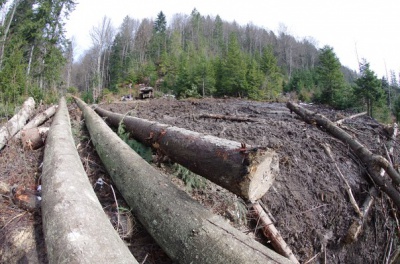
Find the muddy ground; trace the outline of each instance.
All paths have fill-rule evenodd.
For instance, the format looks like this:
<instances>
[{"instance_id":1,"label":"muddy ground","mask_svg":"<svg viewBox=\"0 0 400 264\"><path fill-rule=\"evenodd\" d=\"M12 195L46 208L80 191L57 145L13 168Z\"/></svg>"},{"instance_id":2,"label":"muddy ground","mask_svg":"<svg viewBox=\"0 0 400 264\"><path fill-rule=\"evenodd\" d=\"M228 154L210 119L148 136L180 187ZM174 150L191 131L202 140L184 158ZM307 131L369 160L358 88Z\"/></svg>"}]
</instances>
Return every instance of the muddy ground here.
<instances>
[{"instance_id":1,"label":"muddy ground","mask_svg":"<svg viewBox=\"0 0 400 264\"><path fill-rule=\"evenodd\" d=\"M140 101L120 102L99 105L103 108L117 112L160 122L257 146L272 148L278 153L280 160L280 173L272 187L262 199L273 216L276 227L301 263L383 263L398 247L398 228L393 217L393 209L385 195L379 196L368 216L363 232L358 241L349 244L344 241L349 227L357 217L347 195L344 182L339 178L336 163L349 182L357 203L361 206L367 196L371 184L363 165L347 146L314 125L307 124L289 111L283 103L266 103L232 99L176 100L171 98ZM40 210L27 211L10 198L10 194L3 190L0 202L0 262L47 263L41 226ZM239 198L211 183L204 184L198 189L191 189L175 176L171 165L163 164L160 169L175 183L212 211L228 218L234 226L247 233L253 233L256 239L270 247L268 239L264 239L256 221L248 213L246 222L240 214L245 203ZM36 150L23 150L19 142L12 141L0 154L0 182L12 186L23 186L32 191L40 184L41 166L44 148ZM105 187L100 189L95 183L100 177L108 183L112 183L94 150L84 125L80 112L74 104L69 104L71 123L77 147L86 171L106 212L114 224L117 210L111 191ZM131 220L132 225L123 226L121 234L140 263L173 263L127 210L120 210L127 207L122 198L118 195L119 212L125 214L125 218ZM375 153L385 155L385 147L388 135L382 125L369 117L363 116L344 122L343 128ZM249 117L259 122L243 122L198 118L202 114L214 114ZM353 113L334 111L324 106L303 106L323 114L335 121ZM331 147L335 162L328 157L321 143L327 143ZM394 149L394 160L396 168L399 160L398 143Z\"/></svg>"}]
</instances>

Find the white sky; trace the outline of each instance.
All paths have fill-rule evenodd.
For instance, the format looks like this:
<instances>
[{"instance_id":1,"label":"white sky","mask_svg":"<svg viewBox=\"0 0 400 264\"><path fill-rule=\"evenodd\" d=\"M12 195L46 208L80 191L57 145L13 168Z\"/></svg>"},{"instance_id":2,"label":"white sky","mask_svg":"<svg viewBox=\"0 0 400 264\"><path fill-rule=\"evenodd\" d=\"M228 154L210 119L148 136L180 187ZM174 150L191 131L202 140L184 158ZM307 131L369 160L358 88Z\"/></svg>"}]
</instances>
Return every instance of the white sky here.
<instances>
[{"instance_id":1,"label":"white sky","mask_svg":"<svg viewBox=\"0 0 400 264\"><path fill-rule=\"evenodd\" d=\"M356 46L359 59L364 58L370 63L371 67L379 77L386 75L385 64L388 74L391 69L398 73L400 69L400 2L396 0L329 0L249 0L245 1L235 0L204 0L200 1L186 0L92 0L77 0L78 4L75 10L70 16L66 26L68 38L74 36L77 44L75 52L80 54L91 46L89 31L98 25L104 16L111 18L114 27L119 27L124 17L128 15L132 18L140 19L145 18L155 18L161 10L166 15L168 23L174 14L180 13L189 15L195 7L202 16L214 16L219 15L223 20L231 22L235 20L239 25L245 25L250 22L257 26L277 32L280 23L286 25L289 33L298 38L311 37L317 40L319 48L328 45L333 47L342 64L354 70L358 69Z\"/></svg>"}]
</instances>

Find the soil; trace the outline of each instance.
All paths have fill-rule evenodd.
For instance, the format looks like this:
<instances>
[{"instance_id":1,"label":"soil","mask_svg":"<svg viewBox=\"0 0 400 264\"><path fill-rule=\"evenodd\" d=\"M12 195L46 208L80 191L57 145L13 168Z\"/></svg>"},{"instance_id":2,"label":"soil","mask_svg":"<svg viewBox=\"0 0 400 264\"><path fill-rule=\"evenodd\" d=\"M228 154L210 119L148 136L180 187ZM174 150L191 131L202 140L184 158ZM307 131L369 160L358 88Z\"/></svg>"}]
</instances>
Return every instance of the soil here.
<instances>
[{"instance_id":1,"label":"soil","mask_svg":"<svg viewBox=\"0 0 400 264\"><path fill-rule=\"evenodd\" d=\"M365 222L362 234L356 242L346 243L345 238L350 226L358 217L349 200L344 183L339 177L335 162L350 184L357 203L361 206L368 195L371 184L363 165L347 146L320 128L306 123L287 109L284 103L268 103L234 99L201 99L176 100L171 98L99 104L105 109L196 131L245 143L249 145L267 147L276 151L280 159L280 175L262 200L273 216L275 226L301 263L371 263L384 262L399 245L397 220L393 217L396 213L386 195L378 196ZM0 203L0 262L47 263L46 251L41 226L40 209L27 210L18 203L9 191L11 185L34 192L40 184L41 166L44 148L36 150L23 150L19 141L11 141L0 153L0 183L7 186L2 192ZM106 213L110 216L110 220L116 225L115 217L118 212L124 216L128 224L119 229L124 230L121 234L139 263L173 263L129 211L121 196L117 192L118 210L111 190L108 186L113 184L96 153L88 135L80 112L74 103L69 105L73 133L82 162ZM209 182L197 189L188 188L183 181L175 176L171 165L163 164L159 167L154 163L174 183L212 211L229 219L233 225L244 232L253 233L255 238L270 248L270 244L249 212L245 218L241 213L246 202L218 186ZM344 121L342 128L355 137L373 152L384 156L388 135L382 124L366 115ZM349 116L352 112L336 111L323 106L302 105L308 109L325 115L333 121ZM245 116L250 119L246 122L200 118L200 114L215 114L231 116ZM331 160L325 152L322 143L330 145L335 161ZM393 159L396 167L399 160L399 147L395 144ZM96 184L99 178L108 183L102 187Z\"/></svg>"}]
</instances>

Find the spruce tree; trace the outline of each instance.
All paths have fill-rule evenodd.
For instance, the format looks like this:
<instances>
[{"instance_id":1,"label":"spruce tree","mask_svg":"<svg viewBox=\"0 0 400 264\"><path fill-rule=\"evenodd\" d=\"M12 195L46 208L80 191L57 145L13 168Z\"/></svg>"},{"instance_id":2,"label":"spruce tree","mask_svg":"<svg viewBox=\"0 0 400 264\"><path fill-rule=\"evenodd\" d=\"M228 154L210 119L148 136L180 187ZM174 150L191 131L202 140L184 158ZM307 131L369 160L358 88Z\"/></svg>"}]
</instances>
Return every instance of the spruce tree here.
<instances>
[{"instance_id":1,"label":"spruce tree","mask_svg":"<svg viewBox=\"0 0 400 264\"><path fill-rule=\"evenodd\" d=\"M362 99L363 104L366 105L368 115L372 117L373 115L373 107L379 105L384 97L384 92L381 86L381 82L370 68L369 63L364 59L360 67L361 75L356 81L355 95Z\"/></svg>"},{"instance_id":2,"label":"spruce tree","mask_svg":"<svg viewBox=\"0 0 400 264\"><path fill-rule=\"evenodd\" d=\"M328 104L335 107L340 107L341 95L342 97L345 87L345 82L343 73L341 71L341 64L339 60L334 52L332 47L328 46L324 46L321 50L320 48L319 60L317 68L318 79L318 83L321 90L321 95L319 99L321 103Z\"/></svg>"},{"instance_id":3,"label":"spruce tree","mask_svg":"<svg viewBox=\"0 0 400 264\"><path fill-rule=\"evenodd\" d=\"M228 49L226 58L222 64L222 77L220 83L219 92L224 95L235 96L241 96L245 95L246 89L246 66L243 55L240 49L236 33L231 33L229 39Z\"/></svg>"},{"instance_id":4,"label":"spruce tree","mask_svg":"<svg viewBox=\"0 0 400 264\"><path fill-rule=\"evenodd\" d=\"M277 63L277 59L273 53L273 49L271 45L265 47L263 51L260 66L261 69L264 74L264 81L262 87L264 94L267 99L273 99L277 98L280 93L282 92L283 88L283 77L280 69Z\"/></svg>"}]
</instances>

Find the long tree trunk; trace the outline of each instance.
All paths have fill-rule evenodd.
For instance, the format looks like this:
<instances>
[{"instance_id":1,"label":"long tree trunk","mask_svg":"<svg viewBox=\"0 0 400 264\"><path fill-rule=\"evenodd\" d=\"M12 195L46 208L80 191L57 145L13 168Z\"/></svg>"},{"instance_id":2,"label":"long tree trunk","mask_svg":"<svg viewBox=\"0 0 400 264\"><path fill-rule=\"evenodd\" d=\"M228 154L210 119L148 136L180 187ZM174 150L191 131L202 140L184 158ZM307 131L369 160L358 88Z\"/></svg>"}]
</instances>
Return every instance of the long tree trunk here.
<instances>
[{"instance_id":1,"label":"long tree trunk","mask_svg":"<svg viewBox=\"0 0 400 264\"><path fill-rule=\"evenodd\" d=\"M30 116L32 115L35 108L35 102L33 98L29 97L24 103L21 110L8 121L0 130L0 150L5 146L8 140L12 138L15 134L21 130L27 121Z\"/></svg>"},{"instance_id":2,"label":"long tree trunk","mask_svg":"<svg viewBox=\"0 0 400 264\"><path fill-rule=\"evenodd\" d=\"M296 104L288 102L287 107L292 111L299 115L302 119L311 124L316 124L327 130L330 134L339 139L348 145L365 165L374 183L392 199L399 210L400 208L400 192L394 187L390 181L380 176L376 168L383 168L390 177L395 185L399 185L400 181L400 175L390 164L386 159L379 155L374 154L357 140L340 128L327 118L321 114L317 114L304 108L303 108Z\"/></svg>"},{"instance_id":3,"label":"long tree trunk","mask_svg":"<svg viewBox=\"0 0 400 264\"><path fill-rule=\"evenodd\" d=\"M142 119L133 117L127 117L121 114L110 112L98 107L95 110L100 116L105 117L107 122L113 126L118 126L122 119L126 128L134 138L150 146L155 147L164 154L179 164L242 197L254 201L260 198L268 191L279 172L279 157L274 151L255 147L247 146L243 143L233 141L208 135L205 135L184 129Z\"/></svg>"},{"instance_id":4,"label":"long tree trunk","mask_svg":"<svg viewBox=\"0 0 400 264\"><path fill-rule=\"evenodd\" d=\"M180 263L290 263L290 261L257 242L231 226L221 217L213 214L191 198L189 195L172 184L165 175L146 162L115 134L97 114L80 99L75 98L76 102L83 112L85 118L85 122L96 150L119 190L131 208L134 214L153 237L169 256L173 260Z\"/></svg>"},{"instance_id":5,"label":"long tree trunk","mask_svg":"<svg viewBox=\"0 0 400 264\"><path fill-rule=\"evenodd\" d=\"M42 184L42 207L43 225L49 263L138 263L131 254L128 248L119 237L103 210L96 196L85 172L73 140L67 106L64 98L62 98L52 124L46 143L43 165Z\"/></svg>"},{"instance_id":6,"label":"long tree trunk","mask_svg":"<svg viewBox=\"0 0 400 264\"><path fill-rule=\"evenodd\" d=\"M10 17L4 30L3 35L0 41L1 44L0 49L0 69L1 71L2 67L4 55L5 46L9 30L15 14L15 12L18 6L20 0L15 0L13 4L12 10L10 16Z\"/></svg>"}]
</instances>

